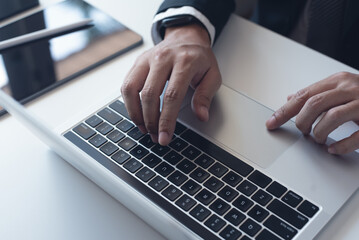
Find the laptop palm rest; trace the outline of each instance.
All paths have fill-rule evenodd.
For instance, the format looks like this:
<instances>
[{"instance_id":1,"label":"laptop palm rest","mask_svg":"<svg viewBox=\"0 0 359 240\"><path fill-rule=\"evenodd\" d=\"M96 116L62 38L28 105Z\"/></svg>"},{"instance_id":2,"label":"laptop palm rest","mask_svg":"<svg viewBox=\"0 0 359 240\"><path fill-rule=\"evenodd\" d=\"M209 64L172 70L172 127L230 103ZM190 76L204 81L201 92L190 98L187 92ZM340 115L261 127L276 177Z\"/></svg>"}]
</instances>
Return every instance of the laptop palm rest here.
<instances>
[{"instance_id":1,"label":"laptop palm rest","mask_svg":"<svg viewBox=\"0 0 359 240\"><path fill-rule=\"evenodd\" d=\"M288 122L278 130L268 131L265 126L265 122L271 115L273 111L258 103L246 96L226 86L222 85L213 101L210 112L210 120L204 123L196 119L189 104L182 108L179 117L182 121L204 136L243 160L255 163L260 167L266 168L268 174L275 176L278 181L285 183L305 196L310 196L313 201L321 204L329 215L334 214L357 189L359 182L359 162L357 161L359 154L355 152L344 157L336 157L327 153L325 147L315 143L311 136L307 137L303 136L292 121ZM332 196L337 196L333 200Z\"/></svg>"},{"instance_id":2,"label":"laptop palm rest","mask_svg":"<svg viewBox=\"0 0 359 240\"><path fill-rule=\"evenodd\" d=\"M265 126L265 122L274 112L269 109L236 91L231 89L223 84L217 93L212 103L210 111L210 120L205 123L197 120L192 112L190 104L184 107L179 114L179 118L193 128L208 137L222 147L228 148L244 158L253 162L263 168L269 167L281 154L298 140L302 136L295 127L294 123L290 121L278 130L272 131L268 131Z\"/></svg>"}]
</instances>

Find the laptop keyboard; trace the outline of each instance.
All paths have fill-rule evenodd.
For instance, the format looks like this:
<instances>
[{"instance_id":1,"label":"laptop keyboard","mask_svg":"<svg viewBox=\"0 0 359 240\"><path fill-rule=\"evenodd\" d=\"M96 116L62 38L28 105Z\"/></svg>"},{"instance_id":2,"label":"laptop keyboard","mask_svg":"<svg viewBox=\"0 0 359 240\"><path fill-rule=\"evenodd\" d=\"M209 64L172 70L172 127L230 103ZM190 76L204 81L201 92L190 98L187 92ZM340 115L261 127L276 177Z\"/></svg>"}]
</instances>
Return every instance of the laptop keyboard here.
<instances>
[{"instance_id":1,"label":"laptop keyboard","mask_svg":"<svg viewBox=\"0 0 359 240\"><path fill-rule=\"evenodd\" d=\"M207 239L255 239L259 240L294 239L319 210L317 206L263 173L252 167L178 122L177 122L174 136L168 147L153 143L149 135L143 135L131 121L123 103L117 100L64 134L65 137L148 198L202 238Z\"/></svg>"}]
</instances>

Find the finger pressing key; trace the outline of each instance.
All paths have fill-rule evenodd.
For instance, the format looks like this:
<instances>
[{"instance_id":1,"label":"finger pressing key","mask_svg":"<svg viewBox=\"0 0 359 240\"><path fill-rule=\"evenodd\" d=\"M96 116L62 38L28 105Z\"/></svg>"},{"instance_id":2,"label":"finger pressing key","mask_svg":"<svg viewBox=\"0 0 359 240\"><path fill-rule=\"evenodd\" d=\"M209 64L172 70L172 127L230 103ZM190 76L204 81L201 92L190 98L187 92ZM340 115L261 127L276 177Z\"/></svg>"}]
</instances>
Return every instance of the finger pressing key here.
<instances>
[{"instance_id":1,"label":"finger pressing key","mask_svg":"<svg viewBox=\"0 0 359 240\"><path fill-rule=\"evenodd\" d=\"M187 70L183 71L183 64L177 64L174 68L169 81L163 97L163 102L162 111L160 115L159 124L159 142L161 145L165 145L169 144L173 134L175 127L176 121L181 104L184 98L188 88L190 82L194 76L193 71Z\"/></svg>"},{"instance_id":2,"label":"finger pressing key","mask_svg":"<svg viewBox=\"0 0 359 240\"><path fill-rule=\"evenodd\" d=\"M158 142L158 124L160 116L160 96L164 88L167 81L168 76L171 70L171 66L165 63L162 65L152 64L151 69L148 76L144 86L141 92L142 112L145 126L151 137L153 142Z\"/></svg>"}]
</instances>

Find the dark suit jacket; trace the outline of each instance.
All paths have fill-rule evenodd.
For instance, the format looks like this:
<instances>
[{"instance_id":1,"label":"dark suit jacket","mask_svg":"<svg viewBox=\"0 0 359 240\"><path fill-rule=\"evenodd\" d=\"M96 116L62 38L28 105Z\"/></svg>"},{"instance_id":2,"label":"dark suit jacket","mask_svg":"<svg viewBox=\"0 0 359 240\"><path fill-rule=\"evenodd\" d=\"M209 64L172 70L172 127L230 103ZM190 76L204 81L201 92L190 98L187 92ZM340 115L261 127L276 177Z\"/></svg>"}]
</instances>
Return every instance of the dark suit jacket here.
<instances>
[{"instance_id":1,"label":"dark suit jacket","mask_svg":"<svg viewBox=\"0 0 359 240\"><path fill-rule=\"evenodd\" d=\"M297 22L300 15L305 5L305 0L259 0L252 20L259 24L285 36L288 36ZM359 69L359 0L347 0L345 9L343 26L339 42L336 53L330 56L357 69ZM216 30L216 38L218 37L229 17L229 16L234 10L235 5L234 0L165 0L159 8L158 13L162 12L169 8L185 6L192 6L204 14L214 26Z\"/></svg>"}]
</instances>

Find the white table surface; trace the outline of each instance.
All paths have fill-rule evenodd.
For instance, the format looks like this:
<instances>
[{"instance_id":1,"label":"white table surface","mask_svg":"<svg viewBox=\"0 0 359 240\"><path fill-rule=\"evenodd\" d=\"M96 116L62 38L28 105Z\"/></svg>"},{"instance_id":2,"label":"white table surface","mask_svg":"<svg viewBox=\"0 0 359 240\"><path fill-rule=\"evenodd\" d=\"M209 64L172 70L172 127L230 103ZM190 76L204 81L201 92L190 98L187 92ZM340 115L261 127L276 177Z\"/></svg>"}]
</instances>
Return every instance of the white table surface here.
<instances>
[{"instance_id":1,"label":"white table surface","mask_svg":"<svg viewBox=\"0 0 359 240\"><path fill-rule=\"evenodd\" d=\"M7 116L0 118L0 239L164 239L161 235L60 158L12 117ZM324 56L261 28L233 16L215 48L221 67L223 77L236 75L240 77L238 81L224 81L228 84L239 88L245 93L273 109L280 107L288 94L332 73L343 70L350 71L354 70ZM27 105L32 112L40 116L52 127L58 126L79 111L95 104L97 100L119 91L122 81L138 55L152 46L150 31L152 18L161 1L157 0L90 0L89 2L102 9L129 27L142 35L144 39L143 45L88 73ZM355 194L349 202L327 226L317 239L357 239L359 232L359 194ZM109 93L97 91L108 84L117 84L118 88ZM59 0L41 0L42 5L53 4ZM72 98L81 92L81 98ZM234 34L231 29L236 29Z\"/></svg>"}]
</instances>

